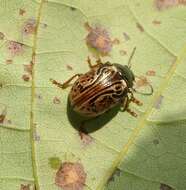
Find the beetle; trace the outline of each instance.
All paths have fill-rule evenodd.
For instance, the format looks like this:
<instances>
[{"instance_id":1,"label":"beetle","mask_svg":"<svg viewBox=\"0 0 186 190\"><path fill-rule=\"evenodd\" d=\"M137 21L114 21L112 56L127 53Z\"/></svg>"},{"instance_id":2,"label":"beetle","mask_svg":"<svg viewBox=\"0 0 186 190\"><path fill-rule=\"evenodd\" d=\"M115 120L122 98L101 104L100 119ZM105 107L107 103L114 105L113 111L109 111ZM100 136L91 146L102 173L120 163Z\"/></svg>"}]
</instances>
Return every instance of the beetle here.
<instances>
[{"instance_id":1,"label":"beetle","mask_svg":"<svg viewBox=\"0 0 186 190\"><path fill-rule=\"evenodd\" d=\"M68 80L62 84L56 81L57 80L50 79L52 83L60 88L65 89L70 86L71 81L77 78L73 84L69 96L70 105L72 106L73 110L79 114L84 116L93 118L98 116L104 113L114 107L120 105L122 110L126 111L132 115L132 116L137 117L137 114L129 108L129 104L132 102L141 107L142 103L134 97L133 93L135 90L133 87L135 79L135 76L130 67L131 67L130 63L133 56L135 52L136 48L134 48L127 65L123 65L116 63L112 63L108 62L102 63L100 59L97 60L95 65L92 64L89 56L87 60L90 70L84 74L76 74Z\"/></svg>"}]
</instances>

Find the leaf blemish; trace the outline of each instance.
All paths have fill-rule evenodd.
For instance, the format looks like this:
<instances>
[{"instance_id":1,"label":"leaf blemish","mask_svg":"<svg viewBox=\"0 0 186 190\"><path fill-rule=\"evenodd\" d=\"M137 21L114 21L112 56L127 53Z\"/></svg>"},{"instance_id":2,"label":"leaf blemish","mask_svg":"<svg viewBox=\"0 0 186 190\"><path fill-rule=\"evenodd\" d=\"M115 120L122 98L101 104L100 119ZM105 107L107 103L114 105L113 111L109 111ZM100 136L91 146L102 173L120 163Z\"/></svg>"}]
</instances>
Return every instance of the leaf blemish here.
<instances>
[{"instance_id":1,"label":"leaf blemish","mask_svg":"<svg viewBox=\"0 0 186 190\"><path fill-rule=\"evenodd\" d=\"M23 35L27 35L34 34L36 29L36 20L34 19L28 19L24 24L22 30Z\"/></svg>"},{"instance_id":2,"label":"leaf blemish","mask_svg":"<svg viewBox=\"0 0 186 190\"><path fill-rule=\"evenodd\" d=\"M85 23L85 26L89 33L88 34L86 37L86 43L89 48L92 48L96 50L98 54L99 53L103 56L108 55L111 50L112 50L113 42L110 37L110 35L108 31L104 28L98 25L94 26L96 27L92 27L87 23Z\"/></svg>"},{"instance_id":3,"label":"leaf blemish","mask_svg":"<svg viewBox=\"0 0 186 190\"><path fill-rule=\"evenodd\" d=\"M139 23L137 21L136 26L139 30L140 32L144 32L144 30L143 26Z\"/></svg>"},{"instance_id":4,"label":"leaf blemish","mask_svg":"<svg viewBox=\"0 0 186 190\"><path fill-rule=\"evenodd\" d=\"M72 66L68 65L66 65L67 69L69 70L73 70Z\"/></svg>"},{"instance_id":5,"label":"leaf blemish","mask_svg":"<svg viewBox=\"0 0 186 190\"><path fill-rule=\"evenodd\" d=\"M1 31L0 33L0 40L2 40L6 37L5 36Z\"/></svg>"},{"instance_id":6,"label":"leaf blemish","mask_svg":"<svg viewBox=\"0 0 186 190\"><path fill-rule=\"evenodd\" d=\"M4 108L1 113L0 116L0 123L4 123L7 113L7 109L5 108Z\"/></svg>"},{"instance_id":7,"label":"leaf blemish","mask_svg":"<svg viewBox=\"0 0 186 190\"><path fill-rule=\"evenodd\" d=\"M14 56L22 55L24 52L24 45L21 43L13 41L9 41L8 44L8 46L7 47L11 55Z\"/></svg>"},{"instance_id":8,"label":"leaf blemish","mask_svg":"<svg viewBox=\"0 0 186 190\"><path fill-rule=\"evenodd\" d=\"M121 56L123 56L127 55L127 51L123 50L120 50L119 52Z\"/></svg>"},{"instance_id":9,"label":"leaf blemish","mask_svg":"<svg viewBox=\"0 0 186 190\"><path fill-rule=\"evenodd\" d=\"M165 184L161 184L160 186L160 190L175 190L173 188Z\"/></svg>"},{"instance_id":10,"label":"leaf blemish","mask_svg":"<svg viewBox=\"0 0 186 190\"><path fill-rule=\"evenodd\" d=\"M164 98L164 96L160 95L154 105L154 108L159 109L160 109Z\"/></svg>"},{"instance_id":11,"label":"leaf blemish","mask_svg":"<svg viewBox=\"0 0 186 190\"><path fill-rule=\"evenodd\" d=\"M64 189L62 190L81 190L85 187L84 186L86 179L87 175L84 170L84 168L82 164L76 162L76 163L69 162L65 162L63 163L62 163L56 174L55 180L55 184L60 187Z\"/></svg>"},{"instance_id":12,"label":"leaf blemish","mask_svg":"<svg viewBox=\"0 0 186 190\"><path fill-rule=\"evenodd\" d=\"M21 184L20 190L30 190L30 184L24 185L25 184Z\"/></svg>"},{"instance_id":13,"label":"leaf blemish","mask_svg":"<svg viewBox=\"0 0 186 190\"><path fill-rule=\"evenodd\" d=\"M60 104L61 102L61 100L57 97L55 96L53 99L53 103L56 104Z\"/></svg>"},{"instance_id":14,"label":"leaf blemish","mask_svg":"<svg viewBox=\"0 0 186 190\"><path fill-rule=\"evenodd\" d=\"M32 64L31 63L29 64L25 65L27 64L23 65L24 69L24 71L31 75L32 75Z\"/></svg>"},{"instance_id":15,"label":"leaf blemish","mask_svg":"<svg viewBox=\"0 0 186 190\"><path fill-rule=\"evenodd\" d=\"M25 184L21 184L20 190L30 190L30 184L24 185Z\"/></svg>"},{"instance_id":16,"label":"leaf blemish","mask_svg":"<svg viewBox=\"0 0 186 190\"><path fill-rule=\"evenodd\" d=\"M30 76L28 74L24 74L23 73L22 78L25 82L28 82L30 80Z\"/></svg>"},{"instance_id":17,"label":"leaf blemish","mask_svg":"<svg viewBox=\"0 0 186 190\"><path fill-rule=\"evenodd\" d=\"M147 79L147 77L143 76L139 76L136 81L136 88L141 88L139 87L147 86L149 83Z\"/></svg>"},{"instance_id":18,"label":"leaf blemish","mask_svg":"<svg viewBox=\"0 0 186 190\"><path fill-rule=\"evenodd\" d=\"M19 9L19 14L20 16L24 16L26 12L24 9Z\"/></svg>"},{"instance_id":19,"label":"leaf blemish","mask_svg":"<svg viewBox=\"0 0 186 190\"><path fill-rule=\"evenodd\" d=\"M117 168L116 168L108 180L108 182L109 184L112 180L113 182L115 177L119 177L121 174L121 170Z\"/></svg>"},{"instance_id":20,"label":"leaf blemish","mask_svg":"<svg viewBox=\"0 0 186 190\"><path fill-rule=\"evenodd\" d=\"M158 145L159 144L159 140L158 139L154 139L153 142L154 145Z\"/></svg>"},{"instance_id":21,"label":"leaf blemish","mask_svg":"<svg viewBox=\"0 0 186 190\"><path fill-rule=\"evenodd\" d=\"M7 59L6 62L7 66L8 65L13 63L13 60L11 59Z\"/></svg>"},{"instance_id":22,"label":"leaf blemish","mask_svg":"<svg viewBox=\"0 0 186 190\"><path fill-rule=\"evenodd\" d=\"M186 0L155 0L155 5L157 9L161 11L162 10L166 9L179 5L186 5Z\"/></svg>"},{"instance_id":23,"label":"leaf blemish","mask_svg":"<svg viewBox=\"0 0 186 190\"><path fill-rule=\"evenodd\" d=\"M155 25L160 25L161 23L162 22L158 20L154 20L151 22Z\"/></svg>"},{"instance_id":24,"label":"leaf blemish","mask_svg":"<svg viewBox=\"0 0 186 190\"><path fill-rule=\"evenodd\" d=\"M153 70L148 70L146 73L147 76L155 76L156 74L157 73Z\"/></svg>"},{"instance_id":25,"label":"leaf blemish","mask_svg":"<svg viewBox=\"0 0 186 190\"><path fill-rule=\"evenodd\" d=\"M125 32L123 32L123 34L125 41L126 41L130 40L130 36Z\"/></svg>"},{"instance_id":26,"label":"leaf blemish","mask_svg":"<svg viewBox=\"0 0 186 190\"><path fill-rule=\"evenodd\" d=\"M59 157L50 157L49 160L49 164L51 168L56 170L57 169L60 167L61 163L61 161Z\"/></svg>"}]
</instances>

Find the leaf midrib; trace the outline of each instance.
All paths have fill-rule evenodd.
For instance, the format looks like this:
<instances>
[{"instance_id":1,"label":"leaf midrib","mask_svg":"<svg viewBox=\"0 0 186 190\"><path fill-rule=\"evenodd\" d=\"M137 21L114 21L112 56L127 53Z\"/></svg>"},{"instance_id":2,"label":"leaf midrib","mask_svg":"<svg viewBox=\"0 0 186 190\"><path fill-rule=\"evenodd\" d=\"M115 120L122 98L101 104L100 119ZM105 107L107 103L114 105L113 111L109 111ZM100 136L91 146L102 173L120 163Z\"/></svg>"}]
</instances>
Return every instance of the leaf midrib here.
<instances>
[{"instance_id":1,"label":"leaf midrib","mask_svg":"<svg viewBox=\"0 0 186 190\"><path fill-rule=\"evenodd\" d=\"M32 62L31 60L32 68L32 73L31 90L31 100L30 117L30 135L31 147L32 163L33 175L35 183L35 186L36 190L38 190L40 189L39 184L37 170L37 165L35 155L36 157L35 143L34 136L36 129L35 125L34 124L34 115L33 110L34 104L35 98L34 100L35 94L35 60L36 56L37 42L38 31L41 17L41 13L44 2L44 0L40 0L42 1L40 2L37 15L36 20L35 32L33 38L32 56Z\"/></svg>"}]
</instances>

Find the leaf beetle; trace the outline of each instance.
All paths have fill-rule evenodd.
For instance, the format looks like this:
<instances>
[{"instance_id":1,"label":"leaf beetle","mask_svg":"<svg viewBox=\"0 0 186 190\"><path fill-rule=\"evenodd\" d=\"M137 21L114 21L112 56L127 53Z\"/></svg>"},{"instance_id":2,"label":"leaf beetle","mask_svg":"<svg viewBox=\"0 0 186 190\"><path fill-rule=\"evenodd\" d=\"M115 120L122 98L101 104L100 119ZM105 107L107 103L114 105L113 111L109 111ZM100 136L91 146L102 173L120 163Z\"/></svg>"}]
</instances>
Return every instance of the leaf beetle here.
<instances>
[{"instance_id":1,"label":"leaf beetle","mask_svg":"<svg viewBox=\"0 0 186 190\"><path fill-rule=\"evenodd\" d=\"M90 68L90 70L84 74L76 74L68 80L62 84L56 81L57 80L50 79L52 83L60 88L65 89L70 86L71 81L76 78L76 80L73 84L71 90L69 94L69 98L70 104L75 112L79 114L84 116L93 118L98 116L104 113L117 105L121 105L122 110L126 111L132 115L132 116L137 117L137 114L129 108L129 104L132 102L141 107L142 103L134 97L133 92L137 92L133 87L135 79L135 76L131 69L131 60L135 52L136 48L134 48L128 62L128 65L123 65L116 63L109 63L111 62L102 63L100 59L96 61L96 65L92 65L90 58L88 57L87 61ZM148 95L151 95L153 92L153 87L149 84L151 91Z\"/></svg>"}]
</instances>

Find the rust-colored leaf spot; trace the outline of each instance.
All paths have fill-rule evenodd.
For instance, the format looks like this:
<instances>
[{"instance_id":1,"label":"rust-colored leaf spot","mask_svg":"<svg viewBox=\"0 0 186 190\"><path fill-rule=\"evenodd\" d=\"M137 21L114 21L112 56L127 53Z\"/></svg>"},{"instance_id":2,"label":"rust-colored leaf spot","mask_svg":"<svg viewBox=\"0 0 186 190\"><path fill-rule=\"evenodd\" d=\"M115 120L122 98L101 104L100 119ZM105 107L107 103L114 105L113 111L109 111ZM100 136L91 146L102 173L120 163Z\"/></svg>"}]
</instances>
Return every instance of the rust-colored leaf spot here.
<instances>
[{"instance_id":1,"label":"rust-colored leaf spot","mask_svg":"<svg viewBox=\"0 0 186 190\"><path fill-rule=\"evenodd\" d=\"M127 51L123 50L120 50L119 52L121 56L123 56L127 55Z\"/></svg>"},{"instance_id":2,"label":"rust-colored leaf spot","mask_svg":"<svg viewBox=\"0 0 186 190\"><path fill-rule=\"evenodd\" d=\"M24 74L23 76L22 74L22 79L26 82L28 82L30 80L30 76L26 74Z\"/></svg>"},{"instance_id":3,"label":"rust-colored leaf spot","mask_svg":"<svg viewBox=\"0 0 186 190\"><path fill-rule=\"evenodd\" d=\"M24 185L25 184L21 184L20 190L30 190L30 184Z\"/></svg>"},{"instance_id":4,"label":"rust-colored leaf spot","mask_svg":"<svg viewBox=\"0 0 186 190\"><path fill-rule=\"evenodd\" d=\"M150 70L146 72L146 75L149 76L155 76L156 74L157 73L153 70Z\"/></svg>"},{"instance_id":5,"label":"rust-colored leaf spot","mask_svg":"<svg viewBox=\"0 0 186 190\"><path fill-rule=\"evenodd\" d=\"M161 184L160 186L160 190L175 190L173 188L165 184Z\"/></svg>"},{"instance_id":6,"label":"rust-colored leaf spot","mask_svg":"<svg viewBox=\"0 0 186 190\"><path fill-rule=\"evenodd\" d=\"M136 25L140 32L144 32L144 30L143 26L139 23L137 21Z\"/></svg>"},{"instance_id":7,"label":"rust-colored leaf spot","mask_svg":"<svg viewBox=\"0 0 186 190\"><path fill-rule=\"evenodd\" d=\"M86 42L87 46L94 49L103 56L106 55L110 54L109 53L112 49L113 43L111 39L108 31L104 28L100 26L91 27L87 22L85 25L89 33L88 34L86 37Z\"/></svg>"},{"instance_id":8,"label":"rust-colored leaf spot","mask_svg":"<svg viewBox=\"0 0 186 190\"><path fill-rule=\"evenodd\" d=\"M155 25L160 25L161 23L162 22L158 20L154 20L151 22Z\"/></svg>"},{"instance_id":9,"label":"rust-colored leaf spot","mask_svg":"<svg viewBox=\"0 0 186 190\"><path fill-rule=\"evenodd\" d=\"M53 103L56 104L60 104L61 102L61 101L58 97L54 97L53 99Z\"/></svg>"},{"instance_id":10,"label":"rust-colored leaf spot","mask_svg":"<svg viewBox=\"0 0 186 190\"><path fill-rule=\"evenodd\" d=\"M83 165L79 163L65 162L63 163L62 163L59 169L56 174L55 180L55 184L60 187L64 189L62 190L82 190L84 186L86 180L86 176L87 176L84 170Z\"/></svg>"},{"instance_id":11,"label":"rust-colored leaf spot","mask_svg":"<svg viewBox=\"0 0 186 190\"><path fill-rule=\"evenodd\" d=\"M34 34L36 29L36 20L34 19L28 19L24 24L22 30L23 34L26 35Z\"/></svg>"},{"instance_id":12,"label":"rust-colored leaf spot","mask_svg":"<svg viewBox=\"0 0 186 190\"><path fill-rule=\"evenodd\" d=\"M7 59L6 62L7 66L8 65L13 63L13 60L11 59Z\"/></svg>"},{"instance_id":13,"label":"rust-colored leaf spot","mask_svg":"<svg viewBox=\"0 0 186 190\"><path fill-rule=\"evenodd\" d=\"M6 37L5 36L1 31L0 33L0 40L2 40Z\"/></svg>"},{"instance_id":14,"label":"rust-colored leaf spot","mask_svg":"<svg viewBox=\"0 0 186 190\"><path fill-rule=\"evenodd\" d=\"M162 10L172 7L179 5L186 5L186 0L155 0L155 5L158 10Z\"/></svg>"},{"instance_id":15,"label":"rust-colored leaf spot","mask_svg":"<svg viewBox=\"0 0 186 190\"><path fill-rule=\"evenodd\" d=\"M116 38L111 42L115 45L116 45L120 44L120 40Z\"/></svg>"},{"instance_id":16,"label":"rust-colored leaf spot","mask_svg":"<svg viewBox=\"0 0 186 190\"><path fill-rule=\"evenodd\" d=\"M68 65L66 65L67 69L69 70L73 70L72 66Z\"/></svg>"},{"instance_id":17,"label":"rust-colored leaf spot","mask_svg":"<svg viewBox=\"0 0 186 190\"><path fill-rule=\"evenodd\" d=\"M8 109L4 108L1 113L0 116L0 123L3 123L5 120L7 114L7 110Z\"/></svg>"},{"instance_id":18,"label":"rust-colored leaf spot","mask_svg":"<svg viewBox=\"0 0 186 190\"><path fill-rule=\"evenodd\" d=\"M26 12L24 9L19 9L19 14L20 16L24 16Z\"/></svg>"},{"instance_id":19,"label":"rust-colored leaf spot","mask_svg":"<svg viewBox=\"0 0 186 190\"><path fill-rule=\"evenodd\" d=\"M123 32L123 36L125 40L126 41L130 40L130 36L125 32Z\"/></svg>"},{"instance_id":20,"label":"rust-colored leaf spot","mask_svg":"<svg viewBox=\"0 0 186 190\"><path fill-rule=\"evenodd\" d=\"M80 139L81 139L83 144L86 145L88 145L92 143L93 142L93 138L89 135L81 131L79 133Z\"/></svg>"},{"instance_id":21,"label":"rust-colored leaf spot","mask_svg":"<svg viewBox=\"0 0 186 190\"><path fill-rule=\"evenodd\" d=\"M139 76L136 81L136 88L139 88L143 86L147 86L149 83L146 77L144 76Z\"/></svg>"},{"instance_id":22,"label":"rust-colored leaf spot","mask_svg":"<svg viewBox=\"0 0 186 190\"><path fill-rule=\"evenodd\" d=\"M22 55L24 52L24 45L21 43L13 41L9 41L8 43L8 47L7 47L11 55L15 56L18 55Z\"/></svg>"}]
</instances>

